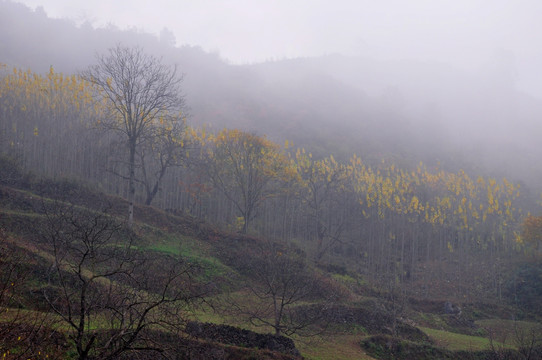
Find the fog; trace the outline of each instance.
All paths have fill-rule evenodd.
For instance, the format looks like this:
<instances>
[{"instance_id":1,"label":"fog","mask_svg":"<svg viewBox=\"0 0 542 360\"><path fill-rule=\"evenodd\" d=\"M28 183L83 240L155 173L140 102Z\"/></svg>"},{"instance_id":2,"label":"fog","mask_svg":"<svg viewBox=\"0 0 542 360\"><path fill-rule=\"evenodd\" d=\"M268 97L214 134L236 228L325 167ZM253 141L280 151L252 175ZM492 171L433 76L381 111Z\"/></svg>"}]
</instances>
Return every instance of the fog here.
<instances>
[{"instance_id":1,"label":"fog","mask_svg":"<svg viewBox=\"0 0 542 360\"><path fill-rule=\"evenodd\" d=\"M409 60L439 62L469 70L482 70L493 61L496 53L507 53L520 89L542 97L541 83L542 71L539 65L542 60L542 26L538 16L542 11L542 3L531 0L518 1L494 0L446 0L442 1L418 0L408 2L397 0L373 1L330 1L314 0L256 2L248 0L219 1L215 0L191 1L156 0L151 3L141 0L127 2L100 0L90 2L62 0L19 0L33 8L41 6L47 15L56 18L67 18L78 24L87 23L96 27L105 27L112 24L121 29L135 29L157 35L166 29L175 37L177 45L201 46L204 50L217 52L225 59L236 64L268 60L312 56L337 53L383 60Z\"/></svg>"},{"instance_id":2,"label":"fog","mask_svg":"<svg viewBox=\"0 0 542 360\"><path fill-rule=\"evenodd\" d=\"M143 1L120 2L98 1L89 2L25 0L17 3L3 0L0 4L0 62L44 73L52 65L59 71L70 73L83 69L94 61L94 55L118 43L137 45L169 62L178 64L185 77L184 85L194 124L212 124L217 127L238 127L259 133L281 142L288 138L300 146L312 147L316 153L346 156L354 152L373 160L389 156L407 166L420 161L507 177L538 187L542 171L537 162L542 154L539 144L542 109L542 26L536 16L542 12L542 3L535 1L341 1L332 3L321 1L275 1L264 4L246 0L223 2L209 0L194 2L152 1L153 8Z\"/></svg>"}]
</instances>

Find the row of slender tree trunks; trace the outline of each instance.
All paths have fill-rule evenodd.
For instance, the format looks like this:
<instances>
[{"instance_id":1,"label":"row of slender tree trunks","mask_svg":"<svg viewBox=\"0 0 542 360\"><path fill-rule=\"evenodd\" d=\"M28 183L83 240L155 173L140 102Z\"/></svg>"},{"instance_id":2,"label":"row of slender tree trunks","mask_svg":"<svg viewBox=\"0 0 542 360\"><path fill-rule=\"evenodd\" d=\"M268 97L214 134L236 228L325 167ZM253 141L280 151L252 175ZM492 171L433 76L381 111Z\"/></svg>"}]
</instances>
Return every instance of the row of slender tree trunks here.
<instances>
[{"instance_id":1,"label":"row of slender tree trunks","mask_svg":"<svg viewBox=\"0 0 542 360\"><path fill-rule=\"evenodd\" d=\"M230 194L215 183L209 171L210 163L219 161L216 142L191 140L191 147L184 164L167 169L152 204L166 210L174 210L223 227L231 231L245 231L254 235L286 240L302 247L319 264L346 262L359 273L381 284L415 284L429 296L432 284L445 278L467 297L488 288L500 297L502 290L502 266L511 261L522 249L516 237L523 216L520 189L505 181L492 183L487 178L476 182L463 173L449 174L438 170L430 171L421 165L416 171L400 170L383 163L370 168L355 158L340 163L332 158L313 159L308 153L280 148L280 152L289 166L296 168L295 174L287 178L271 174L256 206L243 214L233 200L244 196L242 189L234 187L235 179L228 179L232 189ZM128 147L122 145L126 140L114 133L101 131L97 125L103 115L89 93L88 84L79 78L65 77L52 71L46 76L20 72L3 78L0 102L0 152L4 155L14 157L24 168L41 176L85 182L108 193L128 198L130 187L127 181L129 168L126 162ZM143 182L135 182L135 202L142 204L147 200ZM146 166L149 173L157 174L161 167L152 162ZM142 179L142 167L135 163L136 179ZM437 205L447 212L434 220L429 218L438 213ZM447 198L451 205L439 205ZM211 153L205 149L214 146L215 152ZM448 187L455 180L457 188ZM232 164L219 164L222 169Z\"/></svg>"}]
</instances>

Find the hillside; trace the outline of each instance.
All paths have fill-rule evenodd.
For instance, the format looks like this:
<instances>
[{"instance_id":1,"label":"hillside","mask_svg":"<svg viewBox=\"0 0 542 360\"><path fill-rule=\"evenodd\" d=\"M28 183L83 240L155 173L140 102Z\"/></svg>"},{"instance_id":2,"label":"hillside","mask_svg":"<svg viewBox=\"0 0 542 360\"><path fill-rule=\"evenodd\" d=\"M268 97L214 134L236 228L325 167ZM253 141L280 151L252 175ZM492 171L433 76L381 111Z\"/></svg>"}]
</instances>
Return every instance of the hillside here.
<instances>
[{"instance_id":1,"label":"hillside","mask_svg":"<svg viewBox=\"0 0 542 360\"><path fill-rule=\"evenodd\" d=\"M412 61L376 61L368 58L331 55L231 66L217 55L192 46L175 47L165 34L162 39L134 29L123 31L111 26L99 29L48 18L42 9L34 11L10 1L0 1L0 355L10 359L435 359L529 359L542 357L542 212L538 138L542 101L516 90L511 64L496 57L481 70L470 72L439 63Z\"/></svg>"},{"instance_id":2,"label":"hillside","mask_svg":"<svg viewBox=\"0 0 542 360\"><path fill-rule=\"evenodd\" d=\"M150 292L158 284L170 255L178 255L184 265L189 264L192 281L182 285L194 295L193 299L183 298L183 305L178 313L179 327L168 321L169 327L160 327L156 321L142 339L161 349L158 353L150 351L151 357L175 354L175 358L225 358L294 359L299 353L309 359L367 358L385 359L391 356L401 359L438 357L453 359L469 356L480 358L506 352L518 359L527 351L535 351L540 341L533 316L523 312L524 321L509 321L520 314L516 308L501 302L488 304L489 299L480 299L475 303L449 303L442 287L442 300L414 298L399 290L384 291L348 270L330 267L316 268L309 262L303 262L313 287L307 298L288 307L288 318L303 315L303 320L312 319L304 330L320 335L306 339L302 330L292 336L299 350L287 338L261 337L257 333L271 331L270 326L254 327L257 323L248 319L259 302L249 293L262 285L259 269L266 263L261 251L250 250L269 246L265 240L224 232L188 216L170 214L151 207L137 206L136 211L138 221L134 229L132 246L151 255L148 259L167 255L155 265L145 264L145 276L153 281L152 286L143 291ZM95 226L81 218L69 217L74 210L95 222L107 208L108 226L123 218L126 203L121 199L108 196L72 182L56 182L28 175L4 162L4 174L0 190L0 222L3 256L0 265L2 269L0 346L8 358L43 358L47 354L61 359L72 351L73 331L65 318L66 314L52 299L53 289L65 286L51 278L54 261L68 261L62 273L66 276L77 269L67 265L78 258L59 257L58 249L54 252L47 237L54 225L53 219L59 212L87 230ZM92 326L88 334L114 334L118 329L114 324L101 323ZM300 250L280 244L281 256L297 258ZM97 321L108 309L97 307L87 313L89 321ZM74 282L65 289L76 296L81 286ZM126 281L123 288L144 285L117 277L115 282ZM98 273L100 268L94 265L86 270ZM101 279L95 286L104 286ZM130 358L136 353L126 352ZM85 279L92 275L86 271Z\"/></svg>"},{"instance_id":3,"label":"hillside","mask_svg":"<svg viewBox=\"0 0 542 360\"><path fill-rule=\"evenodd\" d=\"M68 319L68 308L59 308L57 300L70 303L73 295L79 299L81 289L77 283L59 283L49 277L53 274L55 261L67 261L61 272L67 279L71 272L69 263L83 259L77 251L74 257L64 258L81 241L95 250L98 261L92 268L96 276L105 265L101 257L110 255L101 252L99 234L112 226L116 229L116 217L123 213L126 204L123 200L98 193L74 183L42 180L14 171L8 186L3 182L0 192L2 207L0 215L3 259L1 263L2 273L0 335L0 348L5 358L64 358L72 352L73 330ZM123 234L133 240L130 246L135 252L145 251L148 256L143 261L138 254L134 259L137 271L144 271L142 282L131 283L130 279L139 276L135 272L123 280L119 273L113 277L102 275L93 286L104 286L104 281L127 282L120 284L125 292L132 293L126 289L135 286L141 291L153 293L164 275L161 271L167 271L167 263L178 257L182 272L195 279L185 279L178 285L183 285L182 312L176 315L183 332L179 334L173 318L167 321L169 327L160 327L155 319L149 320L145 327L153 326L137 341L151 341L154 345L149 347L149 358L174 356L178 358L211 358L217 353L228 358L249 358L255 354L258 358L291 359L292 355L284 355L264 349L298 352L287 340L272 336L257 338L255 333L249 337L236 328L219 327L223 344L198 339L207 336L208 330L201 332L193 329L195 322L186 322L197 318L197 313L211 304L219 304L206 297L216 297L226 291L234 291L246 275L233 268L232 259L239 250L239 243L255 243L256 239L239 239L235 236L218 232L207 225L187 217L178 217L150 207L137 207L137 214L142 220L131 235ZM65 253L61 258L49 245L55 224L53 220L59 211L63 214L60 220L69 218L77 228L97 236L94 240L77 236L72 248L64 243L55 243ZM85 293L90 299L88 305L99 307L86 312L86 320L94 322L90 334L115 334L124 330L122 326L96 323L112 304L102 307L95 291L112 291L98 288ZM86 267L83 277L91 283L92 275ZM109 249L114 246L110 235L104 244ZM61 289L71 294L64 297L54 290ZM263 348L261 350L244 350L238 346ZM74 301L71 311L80 311ZM139 357L128 351L128 358ZM63 223L63 231L67 231L68 223ZM183 330L190 324L192 330ZM150 289L144 286L149 280Z\"/></svg>"}]
</instances>

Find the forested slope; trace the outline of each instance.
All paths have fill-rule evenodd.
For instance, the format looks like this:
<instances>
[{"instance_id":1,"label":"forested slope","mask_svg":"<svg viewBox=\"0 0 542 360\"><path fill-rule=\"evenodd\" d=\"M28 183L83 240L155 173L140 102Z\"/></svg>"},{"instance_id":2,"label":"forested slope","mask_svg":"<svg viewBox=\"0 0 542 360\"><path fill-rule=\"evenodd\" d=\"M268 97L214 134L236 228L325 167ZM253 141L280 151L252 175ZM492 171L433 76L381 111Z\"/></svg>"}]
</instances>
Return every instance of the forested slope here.
<instances>
[{"instance_id":1,"label":"forested slope","mask_svg":"<svg viewBox=\"0 0 542 360\"><path fill-rule=\"evenodd\" d=\"M3 40L1 44L2 63L43 74L52 66L58 73L73 74L96 62L95 56L118 44L141 47L148 53L164 59L165 63L178 65L179 71L185 74L183 87L192 116L189 121L194 125L212 124L215 129L236 128L266 136L280 144L287 139L321 157L331 155L344 160L355 152L373 165L385 156L412 170L421 161L432 166L439 162L444 169L455 172L461 169L499 178L506 177L515 182L522 182L539 192L540 168L532 165L540 155L537 137L542 101L515 89L513 70L496 58L488 59L487 65L476 72L470 72L439 63L426 63L411 61L386 62L363 58L330 55L316 58L294 59L247 65L230 65L215 54L209 54L197 47L185 46L173 47L166 36L162 39L132 29L122 31L113 27L96 29L84 24L78 27L69 21L48 19L41 9L33 12L22 5L4 1L0 13ZM45 29L50 35L42 39Z\"/></svg>"},{"instance_id":2,"label":"forested slope","mask_svg":"<svg viewBox=\"0 0 542 360\"><path fill-rule=\"evenodd\" d=\"M418 358L438 356L451 359L470 357L505 356L521 359L527 353L537 356L540 333L535 322L540 297L532 293L537 289L535 261L525 262L515 279L513 301L504 293L501 299L487 295L494 290L458 281L457 276L466 275L471 281L480 279L444 263L454 276L442 280L431 274L430 290L422 294L406 290L410 287L416 289L416 282L406 279L388 282L384 276L372 278L347 265L348 259L341 265L321 263L315 268L314 261L295 245L227 232L188 215L174 215L149 206L136 205L134 230L124 228L127 201L98 192L73 181L56 181L22 172L14 162L2 157L0 185L1 272L0 305L0 348L7 358L68 358L78 353L76 345L89 346L89 355L98 354L115 358L223 358L294 359L300 353L308 358ZM135 332L137 323L108 321L118 318L120 310L137 310L130 315L141 320L140 307L153 306L134 342L106 342ZM272 320L275 313L264 310L275 302L271 293L283 294L284 313L278 323ZM80 300L87 305L83 329L69 319L80 312ZM176 302L160 303L160 290L164 280L169 288L166 299L178 293ZM261 334L269 332L289 334L296 344L287 338ZM502 273L506 285L515 277ZM92 256L87 259L84 248L91 250ZM456 295L466 290L468 299ZM510 317L520 317L524 321L509 321ZM426 263L427 270L437 271Z\"/></svg>"},{"instance_id":3,"label":"forested slope","mask_svg":"<svg viewBox=\"0 0 542 360\"><path fill-rule=\"evenodd\" d=\"M260 345L247 346L281 351L287 355L257 353L261 357L299 356L290 339L322 333L324 345L338 339L357 355L365 351L378 358L422 352L448 358L463 356L438 340L458 342L448 331L478 338L480 350L506 353L505 338L515 332L511 351L523 351L529 338L533 352L538 345L534 323L505 322L510 319L535 321L540 314L542 293L539 283L542 233L537 159L539 152L535 118L542 113L541 101L517 92L509 78L476 77L442 66L411 63L403 74L393 65L337 56L234 66L195 47L173 47L166 40L135 32L77 26L9 2L0 2L0 30L6 41L0 43L0 218L4 253L0 305L16 315L2 319L4 333L29 326L26 338L33 347L45 333L54 335L47 351L65 356L70 350L83 358L87 347L104 358L120 356L119 342L155 351L152 344L195 357L191 351L231 352L251 356L242 348L247 338ZM179 108L158 107L136 119L145 125L132 136L126 121L128 112L112 90L125 88L126 79L107 75L100 80L89 64L135 59L137 55L166 71L176 63L182 91L173 95L186 102ZM215 323L222 323L291 337L271 340ZM64 37L47 39L38 44L19 41L23 35L33 39L45 28ZM84 312L81 297L90 300L80 323L71 318L78 311ZM121 340L108 341L108 318ZM318 344L300 347L302 354L313 356ZM236 349L207 344L215 336ZM128 304L123 290L143 301ZM12 352L18 339L4 335ZM28 323L34 311L40 323ZM133 222L128 210L135 199ZM90 289L89 298L80 289ZM126 333L136 334L129 342Z\"/></svg>"}]
</instances>

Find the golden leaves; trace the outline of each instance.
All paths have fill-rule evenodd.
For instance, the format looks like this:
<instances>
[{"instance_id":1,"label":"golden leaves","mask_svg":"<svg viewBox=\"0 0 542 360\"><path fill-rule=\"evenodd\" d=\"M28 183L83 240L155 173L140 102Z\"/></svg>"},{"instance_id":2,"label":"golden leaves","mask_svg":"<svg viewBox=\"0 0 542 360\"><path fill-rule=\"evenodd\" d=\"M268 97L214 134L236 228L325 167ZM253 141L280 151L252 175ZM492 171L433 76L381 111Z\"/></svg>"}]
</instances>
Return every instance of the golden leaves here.
<instances>
[{"instance_id":1,"label":"golden leaves","mask_svg":"<svg viewBox=\"0 0 542 360\"><path fill-rule=\"evenodd\" d=\"M65 76L61 73L55 73L51 65L48 75L44 76L34 73L29 70L25 71L21 69L14 68L12 73L5 76L0 88L0 94L5 94L9 93L12 100L20 104L19 108L24 112L29 111L40 111L46 108L54 114L60 112L65 113L76 109L77 111L90 105L92 99L90 94L93 90L90 84L79 77L75 75Z\"/></svg>"},{"instance_id":2,"label":"golden leaves","mask_svg":"<svg viewBox=\"0 0 542 360\"><path fill-rule=\"evenodd\" d=\"M534 249L539 250L542 243L542 216L536 216L528 215L523 222L521 230L521 235L518 240L519 240L523 243L526 243L533 247Z\"/></svg>"}]
</instances>

